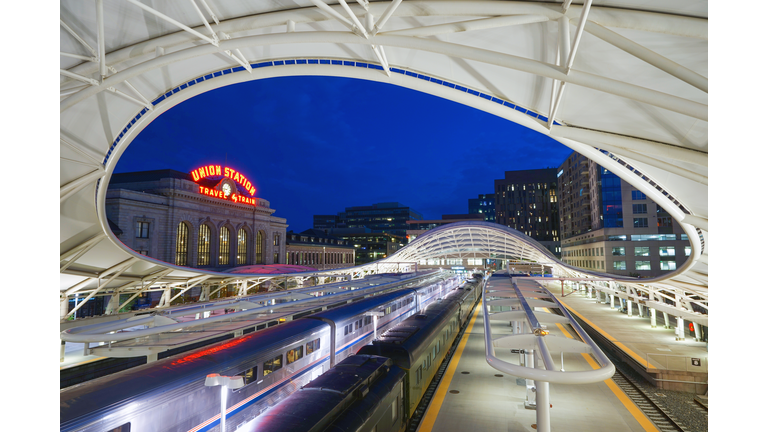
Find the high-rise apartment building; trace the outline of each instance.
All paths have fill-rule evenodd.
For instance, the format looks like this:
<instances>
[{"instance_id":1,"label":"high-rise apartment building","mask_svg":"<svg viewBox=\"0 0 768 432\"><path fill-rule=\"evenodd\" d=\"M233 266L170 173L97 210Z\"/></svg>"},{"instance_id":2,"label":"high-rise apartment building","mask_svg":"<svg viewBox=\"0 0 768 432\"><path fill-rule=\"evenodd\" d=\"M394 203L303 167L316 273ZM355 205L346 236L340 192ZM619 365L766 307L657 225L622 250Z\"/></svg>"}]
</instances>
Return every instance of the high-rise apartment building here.
<instances>
[{"instance_id":1,"label":"high-rise apartment building","mask_svg":"<svg viewBox=\"0 0 768 432\"><path fill-rule=\"evenodd\" d=\"M335 216L323 215L314 215L313 220L313 228L318 229L345 228L367 228L376 233L393 234L405 238L407 227L406 220L423 220L422 214L400 203L394 202L387 203L379 203L367 206L348 207L342 212Z\"/></svg>"},{"instance_id":2,"label":"high-rise apartment building","mask_svg":"<svg viewBox=\"0 0 768 432\"><path fill-rule=\"evenodd\" d=\"M536 240L555 255L560 257L560 220L558 210L557 171L554 167L544 169L512 171L505 171L505 179L498 179L494 181L495 193L496 223L507 226L523 233Z\"/></svg>"},{"instance_id":3,"label":"high-rise apartment building","mask_svg":"<svg viewBox=\"0 0 768 432\"><path fill-rule=\"evenodd\" d=\"M669 214L645 195L600 165L575 152L560 166L557 174L560 208L560 223L562 235L562 260L569 264L591 270L630 276L654 277L676 269L685 262L690 253L690 245L687 236Z\"/></svg>"},{"instance_id":4,"label":"high-rise apartment building","mask_svg":"<svg viewBox=\"0 0 768 432\"><path fill-rule=\"evenodd\" d=\"M495 199L495 192L490 194L479 194L477 199L468 199L468 214L482 214L485 222L496 222Z\"/></svg>"}]
</instances>

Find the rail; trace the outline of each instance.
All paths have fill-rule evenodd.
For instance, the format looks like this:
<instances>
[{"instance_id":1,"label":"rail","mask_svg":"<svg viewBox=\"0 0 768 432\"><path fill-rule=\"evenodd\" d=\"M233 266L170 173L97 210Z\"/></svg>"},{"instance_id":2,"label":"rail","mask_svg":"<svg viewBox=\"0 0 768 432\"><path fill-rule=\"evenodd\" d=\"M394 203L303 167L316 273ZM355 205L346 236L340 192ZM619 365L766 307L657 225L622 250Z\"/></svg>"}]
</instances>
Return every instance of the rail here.
<instances>
[{"instance_id":1,"label":"rail","mask_svg":"<svg viewBox=\"0 0 768 432\"><path fill-rule=\"evenodd\" d=\"M531 278L517 278L510 276L511 288L500 284L493 286L484 285L482 300L485 336L486 362L495 369L513 376L526 379L526 397L525 408L536 409L537 431L550 432L550 410L549 384L586 384L600 382L613 378L616 368L556 297ZM562 359L560 368L556 367L549 349L560 351L561 359L564 352L592 354L596 359L600 367L596 369L581 371L564 371ZM570 324L583 341L579 341L563 337L549 336L545 323ZM498 338L494 340L490 323L493 319L514 322L515 335ZM520 365L513 364L496 357L495 347L509 348L520 353ZM512 306L512 310L490 314L489 294L500 299L492 301L493 305ZM535 307L559 308L564 316L533 311ZM543 362L544 369L539 368L539 359Z\"/></svg>"}]
</instances>

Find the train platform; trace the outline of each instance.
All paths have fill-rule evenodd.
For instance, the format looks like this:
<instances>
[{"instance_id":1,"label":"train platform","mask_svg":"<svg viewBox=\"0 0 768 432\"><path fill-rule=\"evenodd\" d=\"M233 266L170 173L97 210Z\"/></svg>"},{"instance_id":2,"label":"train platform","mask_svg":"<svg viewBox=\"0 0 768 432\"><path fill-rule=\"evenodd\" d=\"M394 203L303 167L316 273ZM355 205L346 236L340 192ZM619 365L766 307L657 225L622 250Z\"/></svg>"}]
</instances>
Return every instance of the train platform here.
<instances>
[{"instance_id":1,"label":"train platform","mask_svg":"<svg viewBox=\"0 0 768 432\"><path fill-rule=\"evenodd\" d=\"M641 318L635 305L632 317L619 311L618 305L612 309L609 302L601 302L594 293L591 299L585 290L575 292L566 288L563 297L560 283L553 282L543 285L559 299L575 316L586 324L585 328L593 339L601 338L612 348L611 353L618 356L659 388L705 395L708 389L708 375L709 363L707 342L698 342L690 335L683 340L678 340L675 333L674 318L670 317L672 328L665 328L661 312L657 316L656 328L651 326L651 320L646 307Z\"/></svg>"},{"instance_id":2,"label":"train platform","mask_svg":"<svg viewBox=\"0 0 768 432\"><path fill-rule=\"evenodd\" d=\"M418 432L444 431L531 431L536 429L536 411L525 408L526 389L525 380L499 372L488 365L485 359L484 326L481 302L473 312L473 316L421 422ZM658 431L656 427L611 379L599 383L576 385L550 385L550 424L553 431L585 432L604 431ZM640 353L648 354L638 348L645 346L640 335L651 332L647 321L643 332L637 331L634 339L626 338L626 333L632 334L634 325L644 325L641 319L631 319L616 311L611 311L607 305L598 305L578 294L563 298L570 308L603 328L618 330L613 338L627 342ZM585 370L598 367L590 356L573 353L564 355L564 370ZM511 334L512 330L507 322L492 321L491 328L495 337ZM516 363L519 355L497 348L496 356L506 361ZM550 329L553 334L568 337L560 325ZM674 332L671 341L665 340L664 347L671 345L674 353L678 352L674 344ZM490 278L489 284L504 282L509 280ZM592 307L608 309L603 320L603 310L591 312ZM667 331L658 330L661 339L667 337ZM623 320L628 324L618 324Z\"/></svg>"}]
</instances>

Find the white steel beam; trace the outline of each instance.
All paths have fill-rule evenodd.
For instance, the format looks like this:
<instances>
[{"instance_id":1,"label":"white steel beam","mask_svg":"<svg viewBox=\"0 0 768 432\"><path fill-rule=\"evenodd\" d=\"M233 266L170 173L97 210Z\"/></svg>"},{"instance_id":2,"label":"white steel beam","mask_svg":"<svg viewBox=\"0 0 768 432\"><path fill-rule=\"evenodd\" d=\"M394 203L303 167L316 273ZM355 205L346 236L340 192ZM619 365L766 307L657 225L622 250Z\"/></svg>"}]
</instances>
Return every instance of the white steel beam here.
<instances>
[{"instance_id":1,"label":"white steel beam","mask_svg":"<svg viewBox=\"0 0 768 432\"><path fill-rule=\"evenodd\" d=\"M215 41L218 42L218 37L215 32L211 27L204 15L195 2L195 0L190 0L190 1L193 6L193 7L198 14L201 20L205 26L211 34L211 38Z\"/></svg>"},{"instance_id":2,"label":"white steel beam","mask_svg":"<svg viewBox=\"0 0 768 432\"><path fill-rule=\"evenodd\" d=\"M177 21L143 4L136 0L125 0L168 22L196 36L217 47L219 46L219 42L216 40L210 38L189 27L184 24Z\"/></svg>"},{"instance_id":3,"label":"white steel beam","mask_svg":"<svg viewBox=\"0 0 768 432\"><path fill-rule=\"evenodd\" d=\"M98 57L98 52L93 48L86 42L60 18L60 26L62 27L71 35L82 45L91 53L93 57Z\"/></svg>"},{"instance_id":4,"label":"white steel beam","mask_svg":"<svg viewBox=\"0 0 768 432\"><path fill-rule=\"evenodd\" d=\"M325 14L335 19L347 27L354 32L355 30L355 25L343 16L334 10L324 2L320 0L309 0L314 4Z\"/></svg>"},{"instance_id":5,"label":"white steel beam","mask_svg":"<svg viewBox=\"0 0 768 432\"><path fill-rule=\"evenodd\" d=\"M492 64L541 76L548 77L656 106L702 120L708 120L708 107L704 104L628 83L593 74L572 69L568 75L561 67L534 60L467 46L436 40L398 36L378 35L374 41L377 45L402 47L431 52ZM109 77L102 86L87 88L63 100L60 104L61 112L110 86L172 62L212 54L219 51L216 47L203 45L176 52L138 64ZM358 37L345 32L309 32L279 33L249 36L221 42L223 48L228 49L284 43L366 43Z\"/></svg>"},{"instance_id":6,"label":"white steel beam","mask_svg":"<svg viewBox=\"0 0 768 432\"><path fill-rule=\"evenodd\" d=\"M105 171L103 167L100 168L93 171L60 187L60 202L64 202L68 198L83 188L105 175Z\"/></svg>"},{"instance_id":7,"label":"white steel beam","mask_svg":"<svg viewBox=\"0 0 768 432\"><path fill-rule=\"evenodd\" d=\"M125 302L118 306L118 312L122 308L126 306L129 302L138 296L143 292L147 291L155 281L168 274L174 270L172 269L166 269L161 271L157 274L152 276L151 280L144 285L144 283L142 280L142 288L127 299Z\"/></svg>"},{"instance_id":8,"label":"white steel beam","mask_svg":"<svg viewBox=\"0 0 768 432\"><path fill-rule=\"evenodd\" d=\"M616 47L677 78L705 92L708 92L708 79L693 71L671 60L608 29L600 25L593 22L587 22L585 30L591 34Z\"/></svg>"},{"instance_id":9,"label":"white steel beam","mask_svg":"<svg viewBox=\"0 0 768 432\"><path fill-rule=\"evenodd\" d=\"M369 35L365 28L351 9L348 5L345 0L338 0L342 7L347 13L352 20L355 25L366 39L369 39Z\"/></svg>"},{"instance_id":10,"label":"white steel beam","mask_svg":"<svg viewBox=\"0 0 768 432\"><path fill-rule=\"evenodd\" d=\"M82 76L68 71L63 69L60 69L60 74L69 77L89 84L93 86L98 86L99 82L95 79Z\"/></svg>"},{"instance_id":11,"label":"white steel beam","mask_svg":"<svg viewBox=\"0 0 768 432\"><path fill-rule=\"evenodd\" d=\"M91 56L91 57L74 54L62 52L59 52L61 56L73 58L96 63L98 62L98 58L96 57Z\"/></svg>"},{"instance_id":12,"label":"white steel beam","mask_svg":"<svg viewBox=\"0 0 768 432\"><path fill-rule=\"evenodd\" d=\"M62 261L85 248L89 247L92 244L96 243L105 237L106 234L102 232L95 235L89 239L84 242L65 252L60 255L60 261Z\"/></svg>"},{"instance_id":13,"label":"white steel beam","mask_svg":"<svg viewBox=\"0 0 768 432\"><path fill-rule=\"evenodd\" d=\"M213 20L217 25L220 24L219 20L205 0L199 0L203 5Z\"/></svg>"},{"instance_id":14,"label":"white steel beam","mask_svg":"<svg viewBox=\"0 0 768 432\"><path fill-rule=\"evenodd\" d=\"M650 156L657 156L687 162L705 167L708 166L708 154L703 152L682 147L671 144L646 140L614 134L607 132L593 130L576 127L562 126L553 126L549 135L566 138L569 138L587 143L596 146L600 143L606 144L626 150L632 150L641 152Z\"/></svg>"},{"instance_id":15,"label":"white steel beam","mask_svg":"<svg viewBox=\"0 0 768 432\"><path fill-rule=\"evenodd\" d=\"M581 37L583 33L585 25L587 21L590 8L591 8L592 0L586 0L583 6L579 22L575 36L572 45L571 49L568 56L568 61L565 65L567 74L571 68L575 59L576 52L577 52Z\"/></svg>"},{"instance_id":16,"label":"white steel beam","mask_svg":"<svg viewBox=\"0 0 768 432\"><path fill-rule=\"evenodd\" d=\"M103 166L102 162L98 160L93 156L84 151L81 147L71 143L65 137L60 134L60 142L64 144L71 149L75 151L86 158L92 162L94 166L98 167L99 166Z\"/></svg>"},{"instance_id":17,"label":"white steel beam","mask_svg":"<svg viewBox=\"0 0 768 432\"><path fill-rule=\"evenodd\" d=\"M103 0L96 0L97 31L98 37L98 54L100 73L102 80L106 77L107 73L106 60L106 56L104 22L104 15Z\"/></svg>"},{"instance_id":18,"label":"white steel beam","mask_svg":"<svg viewBox=\"0 0 768 432\"><path fill-rule=\"evenodd\" d=\"M99 284L99 286L95 289L78 305L71 311L66 315L67 317L74 314L78 309L99 292L105 288L111 281L115 279L131 266L136 258L132 258L125 262L126 263L124 267L114 273L110 278Z\"/></svg>"},{"instance_id":19,"label":"white steel beam","mask_svg":"<svg viewBox=\"0 0 768 432\"><path fill-rule=\"evenodd\" d=\"M412 36L421 37L442 34L464 32L527 24L549 21L549 18L543 15L533 15L518 15L487 18L444 24L411 28L381 32L380 35L391 35Z\"/></svg>"},{"instance_id":20,"label":"white steel beam","mask_svg":"<svg viewBox=\"0 0 768 432\"><path fill-rule=\"evenodd\" d=\"M403 0L393 0L388 6L387 8L376 23L373 31L373 35L376 35L384 26L388 20Z\"/></svg>"}]
</instances>

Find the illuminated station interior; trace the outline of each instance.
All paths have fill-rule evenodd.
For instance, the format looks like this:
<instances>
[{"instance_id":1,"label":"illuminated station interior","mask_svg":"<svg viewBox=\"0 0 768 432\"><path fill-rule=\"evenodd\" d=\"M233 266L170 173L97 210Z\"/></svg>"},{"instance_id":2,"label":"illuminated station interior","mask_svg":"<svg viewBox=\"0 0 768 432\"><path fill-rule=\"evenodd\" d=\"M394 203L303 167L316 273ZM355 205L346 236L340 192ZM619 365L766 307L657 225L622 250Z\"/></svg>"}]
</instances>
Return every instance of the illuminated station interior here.
<instances>
[{"instance_id":1,"label":"illuminated station interior","mask_svg":"<svg viewBox=\"0 0 768 432\"><path fill-rule=\"evenodd\" d=\"M430 431L503 430L618 431L681 430L674 415L651 413L639 397L654 397L648 386L637 386L638 397L618 383L630 368L628 381L646 380L652 388L692 395L691 412L706 423L708 382L708 2L695 0L515 1L306 0L261 2L212 0L60 0L60 431L248 431L291 430ZM252 185L257 170L240 172L221 161L190 169L172 181L175 195L204 206L223 206L253 218L225 226L188 210L187 220L175 215L163 236L174 252L161 260L126 245L111 225L115 196L137 194L126 188L114 193L116 164L138 134L169 109L203 93L248 81L301 76L343 77L403 87L480 110L543 134L610 171L672 216L690 242L689 256L673 270L651 278L621 276L570 265L524 233L489 221L461 221L429 230L386 258L359 265L342 259L327 267L286 265L285 222ZM228 259L258 264L229 272L189 264L199 259L198 240L209 228L214 238L226 230ZM424 265L453 259L496 260L494 270L481 264L458 274L448 266ZM397 129L397 113L378 112L373 100L370 111L382 127ZM84 306L97 297L106 304L103 315L83 317ZM161 301L133 311L124 306L153 292ZM258 239L258 246L246 246L243 239ZM192 246L179 255L179 241Z\"/></svg>"}]
</instances>

